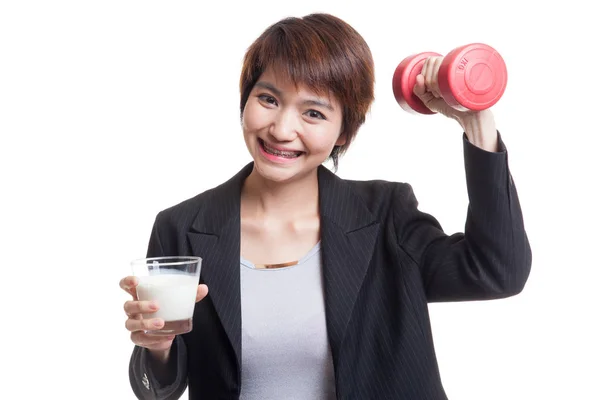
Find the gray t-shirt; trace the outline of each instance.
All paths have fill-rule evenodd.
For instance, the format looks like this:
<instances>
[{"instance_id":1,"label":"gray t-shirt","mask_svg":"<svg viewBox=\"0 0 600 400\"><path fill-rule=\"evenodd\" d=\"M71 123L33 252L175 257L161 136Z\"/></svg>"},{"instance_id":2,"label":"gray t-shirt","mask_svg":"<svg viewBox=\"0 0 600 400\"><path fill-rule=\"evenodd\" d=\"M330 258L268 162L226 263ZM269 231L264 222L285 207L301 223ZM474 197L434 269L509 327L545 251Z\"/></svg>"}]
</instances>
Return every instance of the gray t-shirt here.
<instances>
[{"instance_id":1,"label":"gray t-shirt","mask_svg":"<svg viewBox=\"0 0 600 400\"><path fill-rule=\"evenodd\" d=\"M320 242L295 265L271 269L257 268L250 262L241 257L242 344L242 400L328 400L335 399L335 386L332 359L326 329L322 266L320 254Z\"/></svg>"}]
</instances>

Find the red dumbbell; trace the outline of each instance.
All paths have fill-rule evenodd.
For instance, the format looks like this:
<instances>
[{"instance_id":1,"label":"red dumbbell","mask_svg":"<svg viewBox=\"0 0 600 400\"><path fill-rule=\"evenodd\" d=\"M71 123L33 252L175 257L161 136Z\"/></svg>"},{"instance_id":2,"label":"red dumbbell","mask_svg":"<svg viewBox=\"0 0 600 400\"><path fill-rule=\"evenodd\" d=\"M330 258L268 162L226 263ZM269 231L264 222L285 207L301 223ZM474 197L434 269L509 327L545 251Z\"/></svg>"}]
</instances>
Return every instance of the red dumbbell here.
<instances>
[{"instance_id":1,"label":"red dumbbell","mask_svg":"<svg viewBox=\"0 0 600 400\"><path fill-rule=\"evenodd\" d=\"M465 111L469 110L478 111L492 107L502 96L505 90L507 82L507 70L504 61L498 52L490 46L479 43L473 43L456 48L444 57L438 73L438 84L442 97L449 105L458 110ZM417 76L421 71L424 63L428 57L442 55L434 52L425 52L406 57L397 67L393 76L393 91L397 102L406 112L426 114L433 114L413 92Z\"/></svg>"}]
</instances>

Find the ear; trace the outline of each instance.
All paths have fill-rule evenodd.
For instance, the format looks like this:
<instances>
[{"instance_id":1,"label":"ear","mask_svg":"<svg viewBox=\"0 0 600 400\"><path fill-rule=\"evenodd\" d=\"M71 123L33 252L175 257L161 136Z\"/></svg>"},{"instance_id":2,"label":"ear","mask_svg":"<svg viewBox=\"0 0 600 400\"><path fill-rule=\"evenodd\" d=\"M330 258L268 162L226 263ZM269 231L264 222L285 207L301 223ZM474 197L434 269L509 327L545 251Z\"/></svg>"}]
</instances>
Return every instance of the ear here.
<instances>
[{"instance_id":1,"label":"ear","mask_svg":"<svg viewBox=\"0 0 600 400\"><path fill-rule=\"evenodd\" d=\"M338 137L338 138L335 144L337 146L342 146L346 144L347 140L346 134L343 131Z\"/></svg>"}]
</instances>

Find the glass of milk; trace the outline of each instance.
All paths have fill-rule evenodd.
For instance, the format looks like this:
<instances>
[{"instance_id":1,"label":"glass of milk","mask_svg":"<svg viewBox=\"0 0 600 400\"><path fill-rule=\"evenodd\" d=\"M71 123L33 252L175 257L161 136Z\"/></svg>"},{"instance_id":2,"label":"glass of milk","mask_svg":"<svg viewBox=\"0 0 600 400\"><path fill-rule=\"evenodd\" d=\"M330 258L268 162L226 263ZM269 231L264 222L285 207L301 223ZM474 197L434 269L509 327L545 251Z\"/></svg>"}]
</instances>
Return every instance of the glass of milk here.
<instances>
[{"instance_id":1,"label":"glass of milk","mask_svg":"<svg viewBox=\"0 0 600 400\"><path fill-rule=\"evenodd\" d=\"M177 335L189 332L193 329L192 321L201 268L202 259L198 257L184 256L170 256L139 259L131 262L133 274L138 280L137 292L138 300L143 301L156 301L160 310L150 314L143 314L143 319L160 318L166 322L162 329L144 331L148 335Z\"/></svg>"}]
</instances>

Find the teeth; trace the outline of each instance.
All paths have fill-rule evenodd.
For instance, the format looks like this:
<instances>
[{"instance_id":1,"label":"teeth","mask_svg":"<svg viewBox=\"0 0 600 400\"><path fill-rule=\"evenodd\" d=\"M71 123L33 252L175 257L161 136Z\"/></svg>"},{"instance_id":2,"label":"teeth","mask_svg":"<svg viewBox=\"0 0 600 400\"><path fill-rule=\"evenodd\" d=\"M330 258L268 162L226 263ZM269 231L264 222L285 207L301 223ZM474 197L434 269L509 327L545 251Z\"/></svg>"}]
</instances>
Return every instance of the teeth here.
<instances>
[{"instance_id":1,"label":"teeth","mask_svg":"<svg viewBox=\"0 0 600 400\"><path fill-rule=\"evenodd\" d=\"M263 141L263 146L266 151L271 154L279 156L291 158L299 156L297 152L283 151L282 151L269 147L267 143Z\"/></svg>"}]
</instances>

